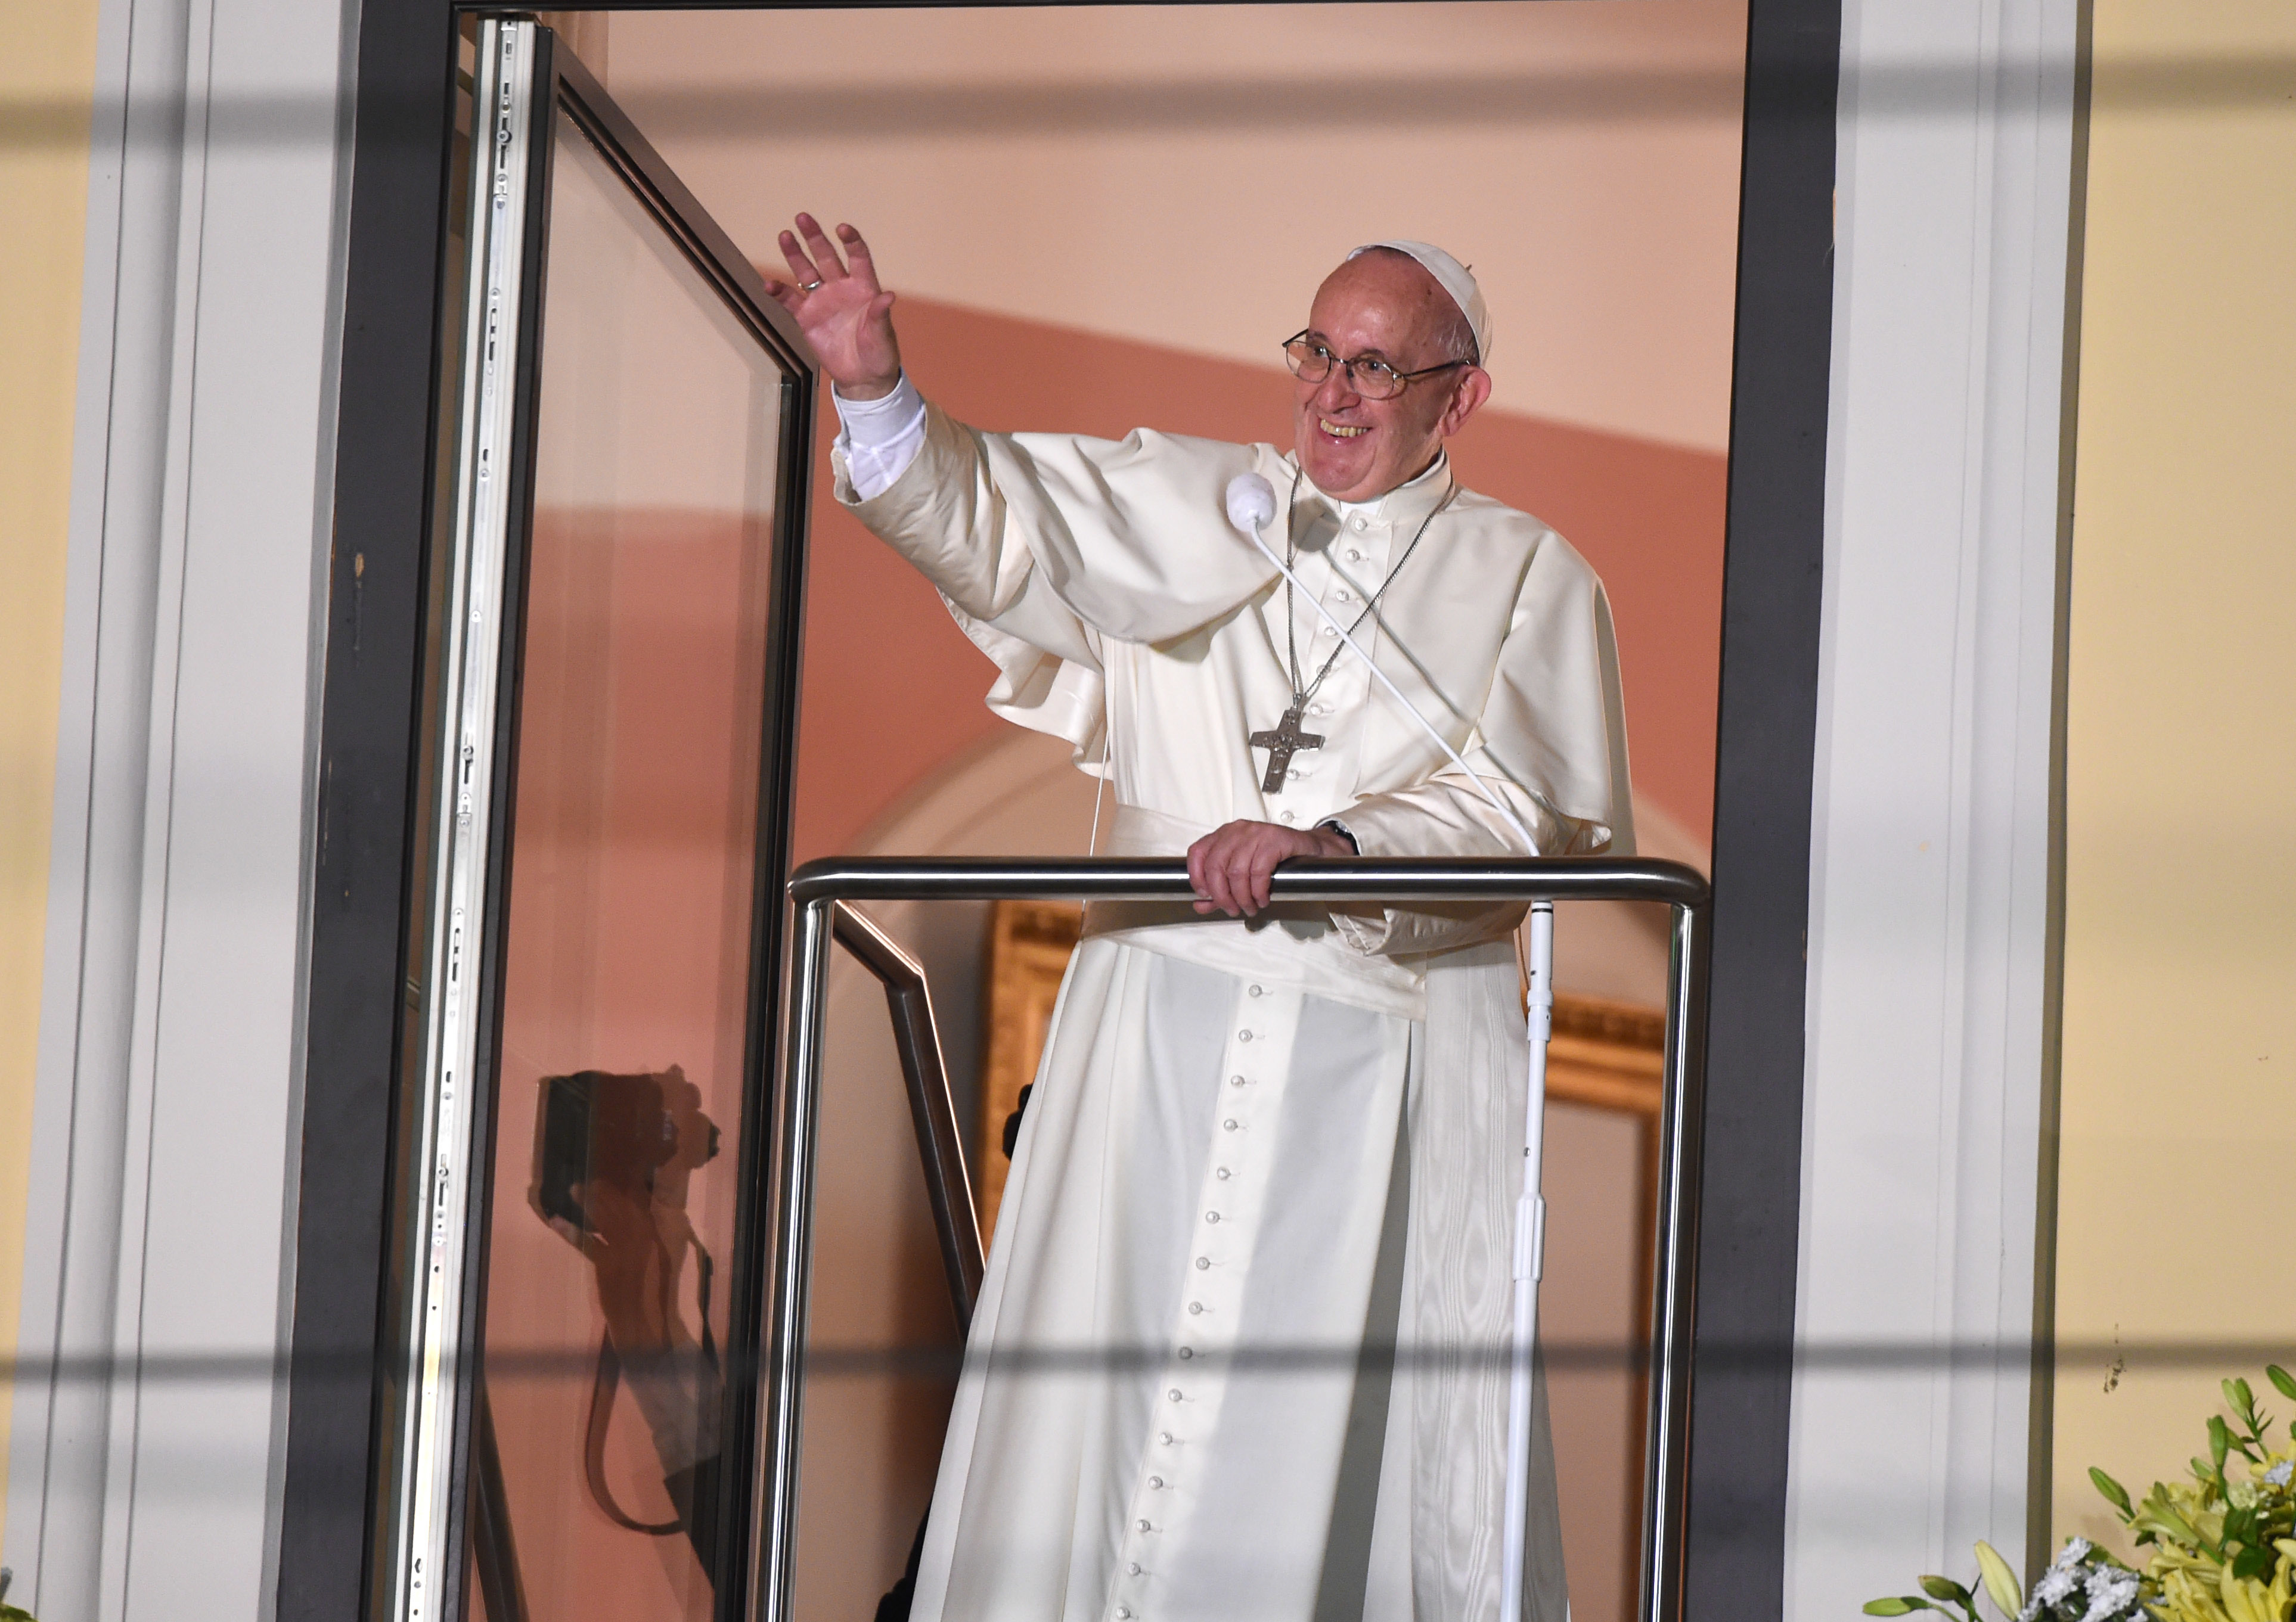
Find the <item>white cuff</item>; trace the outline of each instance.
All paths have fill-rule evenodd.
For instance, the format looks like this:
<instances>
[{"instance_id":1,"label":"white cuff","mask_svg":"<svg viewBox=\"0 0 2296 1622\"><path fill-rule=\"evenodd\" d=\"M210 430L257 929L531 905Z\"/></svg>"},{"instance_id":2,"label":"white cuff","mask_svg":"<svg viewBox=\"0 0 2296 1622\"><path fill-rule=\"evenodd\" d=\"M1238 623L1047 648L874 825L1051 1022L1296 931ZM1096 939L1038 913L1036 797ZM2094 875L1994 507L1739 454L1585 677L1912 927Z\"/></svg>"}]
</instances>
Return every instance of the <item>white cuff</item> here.
<instances>
[{"instance_id":1,"label":"white cuff","mask_svg":"<svg viewBox=\"0 0 2296 1622\"><path fill-rule=\"evenodd\" d=\"M893 392L873 400L848 400L832 387L830 393L842 426L836 444L857 496L866 501L890 487L908 468L925 441L926 405L904 371Z\"/></svg>"}]
</instances>

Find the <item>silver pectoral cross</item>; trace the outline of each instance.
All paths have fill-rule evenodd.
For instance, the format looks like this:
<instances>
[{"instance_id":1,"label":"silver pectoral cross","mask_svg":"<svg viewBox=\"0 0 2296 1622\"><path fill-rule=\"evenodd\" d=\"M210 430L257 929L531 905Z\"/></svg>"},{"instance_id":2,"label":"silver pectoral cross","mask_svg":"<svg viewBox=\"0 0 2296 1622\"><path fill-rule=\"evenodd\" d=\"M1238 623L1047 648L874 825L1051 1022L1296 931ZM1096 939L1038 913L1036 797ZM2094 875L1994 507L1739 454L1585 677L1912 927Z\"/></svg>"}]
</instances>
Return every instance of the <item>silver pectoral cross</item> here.
<instances>
[{"instance_id":1,"label":"silver pectoral cross","mask_svg":"<svg viewBox=\"0 0 2296 1622\"><path fill-rule=\"evenodd\" d=\"M1300 730L1304 700L1287 709L1276 728L1250 733L1248 738L1250 747L1267 749L1270 757L1261 787L1262 793L1273 794L1282 792L1296 751L1320 749L1325 741L1322 735L1306 733Z\"/></svg>"}]
</instances>

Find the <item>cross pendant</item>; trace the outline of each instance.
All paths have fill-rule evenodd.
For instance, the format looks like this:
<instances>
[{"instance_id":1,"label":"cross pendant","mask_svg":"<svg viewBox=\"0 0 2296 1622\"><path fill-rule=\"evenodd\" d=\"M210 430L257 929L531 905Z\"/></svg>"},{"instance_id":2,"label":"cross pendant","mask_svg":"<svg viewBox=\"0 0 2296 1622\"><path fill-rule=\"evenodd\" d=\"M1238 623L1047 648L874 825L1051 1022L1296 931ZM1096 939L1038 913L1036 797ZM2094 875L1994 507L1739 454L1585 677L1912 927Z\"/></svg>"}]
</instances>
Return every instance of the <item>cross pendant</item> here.
<instances>
[{"instance_id":1,"label":"cross pendant","mask_svg":"<svg viewBox=\"0 0 2296 1622\"><path fill-rule=\"evenodd\" d=\"M1325 742L1322 735L1306 733L1300 730L1303 703L1296 702L1285 711L1276 729L1251 733L1248 738L1249 746L1269 750L1269 759L1261 787L1262 793L1273 794L1282 792L1296 751L1318 749Z\"/></svg>"}]
</instances>

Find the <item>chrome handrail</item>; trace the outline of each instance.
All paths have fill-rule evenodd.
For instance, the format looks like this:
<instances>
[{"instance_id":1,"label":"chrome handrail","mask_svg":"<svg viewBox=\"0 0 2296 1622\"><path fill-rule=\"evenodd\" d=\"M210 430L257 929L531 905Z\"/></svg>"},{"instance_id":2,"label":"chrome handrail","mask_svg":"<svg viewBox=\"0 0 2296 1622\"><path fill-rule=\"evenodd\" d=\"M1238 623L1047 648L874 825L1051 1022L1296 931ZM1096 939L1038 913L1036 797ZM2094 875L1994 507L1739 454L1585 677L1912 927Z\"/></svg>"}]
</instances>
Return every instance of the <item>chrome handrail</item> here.
<instances>
[{"instance_id":1,"label":"chrome handrail","mask_svg":"<svg viewBox=\"0 0 2296 1622\"><path fill-rule=\"evenodd\" d=\"M915 967L880 930L840 930L840 903L857 901L1045 899L1186 901L1194 895L1179 859L1034 860L880 857L828 859L800 866L787 886L796 915L783 1059L776 1079L776 1131L750 1586L760 1622L788 1622L793 1616L802 1393L829 948L832 939L880 943ZM1358 859L1290 861L1274 875L1271 901L1333 905L1445 900L1641 901L1673 908L1660 1139L1641 1578L1636 1612L1643 1622L1672 1622L1681 1610L1698 1155L1712 892L1696 871L1671 862L1596 858Z\"/></svg>"}]
</instances>

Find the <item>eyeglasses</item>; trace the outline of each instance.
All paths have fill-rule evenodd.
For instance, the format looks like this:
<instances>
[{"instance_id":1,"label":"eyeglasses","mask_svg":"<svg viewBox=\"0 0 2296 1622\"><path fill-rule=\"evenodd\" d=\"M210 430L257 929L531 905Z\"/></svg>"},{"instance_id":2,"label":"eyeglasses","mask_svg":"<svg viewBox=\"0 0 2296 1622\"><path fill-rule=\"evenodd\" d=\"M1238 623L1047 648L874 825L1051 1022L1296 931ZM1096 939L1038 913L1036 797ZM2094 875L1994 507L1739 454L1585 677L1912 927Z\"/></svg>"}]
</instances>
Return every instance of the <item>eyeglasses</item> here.
<instances>
[{"instance_id":1,"label":"eyeglasses","mask_svg":"<svg viewBox=\"0 0 2296 1622\"><path fill-rule=\"evenodd\" d=\"M1365 355L1344 360L1305 330L1285 341L1283 347L1290 371L1302 381L1318 385L1329 378L1335 367L1345 371L1349 389L1367 399L1382 400L1399 397L1412 381L1472 363L1456 359L1415 371L1401 372L1382 359Z\"/></svg>"}]
</instances>

